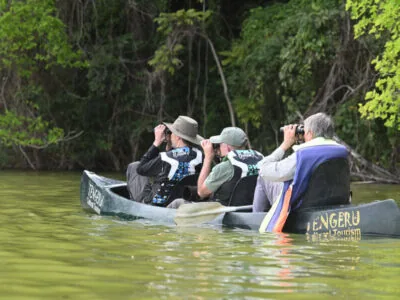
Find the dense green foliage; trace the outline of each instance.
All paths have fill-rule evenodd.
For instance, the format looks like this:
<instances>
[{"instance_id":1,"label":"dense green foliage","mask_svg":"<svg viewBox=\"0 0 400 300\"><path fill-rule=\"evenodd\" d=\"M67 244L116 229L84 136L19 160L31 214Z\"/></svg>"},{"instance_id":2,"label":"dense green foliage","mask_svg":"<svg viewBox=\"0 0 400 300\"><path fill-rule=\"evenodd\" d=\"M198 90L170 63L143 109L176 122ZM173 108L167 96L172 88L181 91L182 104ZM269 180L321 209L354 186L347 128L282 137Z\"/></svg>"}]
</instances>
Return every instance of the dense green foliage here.
<instances>
[{"instance_id":1,"label":"dense green foliage","mask_svg":"<svg viewBox=\"0 0 400 300\"><path fill-rule=\"evenodd\" d=\"M55 12L55 0L45 0L9 1L3 0L0 5L0 58L1 63L4 67L15 68L22 77L30 77L34 71L41 67L48 69L53 65L67 66L72 67L79 67L83 65L79 60L81 53L73 51L69 45L64 23L58 17L54 16Z\"/></svg>"},{"instance_id":2,"label":"dense green foliage","mask_svg":"<svg viewBox=\"0 0 400 300\"><path fill-rule=\"evenodd\" d=\"M178 58L184 47L179 36L183 37L188 34L185 31L195 34L195 30L201 26L209 17L211 13L210 11L203 12L192 9L186 10L183 9L173 13L161 13L159 17L155 19L159 26L157 30L162 34L167 37L167 42L155 51L154 57L149 61L149 65L154 67L156 71L166 71L173 75L174 75L176 68L183 65L183 61Z\"/></svg>"},{"instance_id":3,"label":"dense green foliage","mask_svg":"<svg viewBox=\"0 0 400 300\"><path fill-rule=\"evenodd\" d=\"M230 82L234 92L236 106L239 118L244 122L251 122L256 128L263 124L265 128L261 132L263 136L268 128L278 129L282 124L282 120L295 121L298 117L296 112L305 112L310 104L316 92L322 85L329 72L329 66L335 55L338 47L338 31L342 11L336 1L315 1L293 0L288 3L256 8L250 11L249 17L244 22L240 40L233 42L232 52L225 52L226 57L225 64L232 67L230 74ZM266 147L274 140L268 140L261 136L260 138L267 142ZM268 123L263 122L268 119Z\"/></svg>"},{"instance_id":4,"label":"dense green foliage","mask_svg":"<svg viewBox=\"0 0 400 300\"><path fill-rule=\"evenodd\" d=\"M370 0L347 0L347 8L351 10L353 18L357 20L355 27L356 37L365 34L373 35L378 40L383 38L386 41L383 52L373 61L375 68L379 73L379 78L375 84L375 88L366 94L367 103L361 106L360 110L363 116L370 118L380 118L385 120L385 125L389 127L396 127L400 131L400 4L398 0L382 0L378 1Z\"/></svg>"},{"instance_id":5,"label":"dense green foliage","mask_svg":"<svg viewBox=\"0 0 400 300\"><path fill-rule=\"evenodd\" d=\"M0 162L0 167L28 167L56 169L93 169L124 170L127 164L141 155L153 140L152 129L160 121L172 121L181 113L198 119L202 135L209 136L232 124L232 118L249 133L252 146L266 154L275 148L280 139L278 128L288 122L295 122L317 111L325 111L335 116L339 136L368 159L395 170L399 162L400 131L383 126L399 127L399 28L398 7L390 7L397 1L347 0L347 7L356 22L356 39L345 0L235 1L169 1L161 0L73 1L37 0L12 1L0 0ZM378 80L372 66L380 75Z\"/></svg>"},{"instance_id":6,"label":"dense green foliage","mask_svg":"<svg viewBox=\"0 0 400 300\"><path fill-rule=\"evenodd\" d=\"M0 118L0 141L6 146L18 145L21 146L30 146L43 147L50 144L56 143L63 135L63 130L59 128L49 128L49 124L40 117L34 118L16 116L14 112L8 111Z\"/></svg>"},{"instance_id":7,"label":"dense green foliage","mask_svg":"<svg viewBox=\"0 0 400 300\"><path fill-rule=\"evenodd\" d=\"M5 114L0 114L0 141L4 146L17 147L23 151L21 147L44 148L63 139L64 135L64 129L57 127L52 127L40 114L40 102L36 99L42 97L42 88L38 78L41 71L48 70L55 66L75 68L84 67L88 64L81 60L82 52L74 51L68 42L68 37L65 31L65 24L58 18L54 16L56 10L54 5L56 1L41 1L29 0L27 1L1 1L0 6L0 66L3 74L2 101Z\"/></svg>"}]
</instances>

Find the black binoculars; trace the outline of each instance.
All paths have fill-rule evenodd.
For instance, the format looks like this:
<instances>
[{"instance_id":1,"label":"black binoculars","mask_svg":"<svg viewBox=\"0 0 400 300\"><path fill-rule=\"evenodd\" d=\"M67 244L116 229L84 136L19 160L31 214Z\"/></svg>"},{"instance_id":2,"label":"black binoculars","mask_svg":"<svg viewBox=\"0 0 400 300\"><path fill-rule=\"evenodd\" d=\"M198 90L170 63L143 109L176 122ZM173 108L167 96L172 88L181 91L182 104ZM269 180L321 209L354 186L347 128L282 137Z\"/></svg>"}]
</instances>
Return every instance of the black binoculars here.
<instances>
[{"instance_id":1,"label":"black binoculars","mask_svg":"<svg viewBox=\"0 0 400 300\"><path fill-rule=\"evenodd\" d=\"M164 130L164 134L166 135L170 135L172 132L166 127ZM153 133L155 130L156 129L153 129Z\"/></svg>"},{"instance_id":2,"label":"black binoculars","mask_svg":"<svg viewBox=\"0 0 400 300\"><path fill-rule=\"evenodd\" d=\"M219 149L220 148L220 144L212 144L213 148L214 151Z\"/></svg>"},{"instance_id":3,"label":"black binoculars","mask_svg":"<svg viewBox=\"0 0 400 300\"><path fill-rule=\"evenodd\" d=\"M164 131L165 136L166 135L170 135L172 132L166 127Z\"/></svg>"},{"instance_id":4,"label":"black binoculars","mask_svg":"<svg viewBox=\"0 0 400 300\"><path fill-rule=\"evenodd\" d=\"M305 131L304 130L304 125L297 125L295 131L295 135L304 135ZM281 127L280 130L280 132L283 132L284 127Z\"/></svg>"}]
</instances>

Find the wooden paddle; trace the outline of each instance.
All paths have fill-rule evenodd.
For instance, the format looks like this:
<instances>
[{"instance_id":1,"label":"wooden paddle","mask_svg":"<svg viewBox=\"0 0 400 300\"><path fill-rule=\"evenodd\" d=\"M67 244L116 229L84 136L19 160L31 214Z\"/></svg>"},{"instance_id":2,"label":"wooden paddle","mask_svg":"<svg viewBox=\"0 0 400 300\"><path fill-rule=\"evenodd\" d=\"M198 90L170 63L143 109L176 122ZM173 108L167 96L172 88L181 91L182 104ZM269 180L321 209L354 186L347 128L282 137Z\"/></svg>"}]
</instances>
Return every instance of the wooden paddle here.
<instances>
[{"instance_id":1,"label":"wooden paddle","mask_svg":"<svg viewBox=\"0 0 400 300\"><path fill-rule=\"evenodd\" d=\"M229 207L225 206L218 202L200 202L198 203L194 203L184 204L179 207L175 216L174 220L177 225L191 225L198 224L213 220L219 215L223 213L251 209L253 205L241 206L235 206Z\"/></svg>"}]
</instances>

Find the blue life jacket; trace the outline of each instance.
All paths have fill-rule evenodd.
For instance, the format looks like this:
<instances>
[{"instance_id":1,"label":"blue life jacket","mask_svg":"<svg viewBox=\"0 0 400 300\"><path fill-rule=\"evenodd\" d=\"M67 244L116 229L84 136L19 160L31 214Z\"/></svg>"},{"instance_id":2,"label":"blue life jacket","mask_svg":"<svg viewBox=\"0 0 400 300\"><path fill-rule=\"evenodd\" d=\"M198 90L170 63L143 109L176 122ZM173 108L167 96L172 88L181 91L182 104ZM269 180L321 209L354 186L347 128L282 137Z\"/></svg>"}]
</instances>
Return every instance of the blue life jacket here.
<instances>
[{"instance_id":1,"label":"blue life jacket","mask_svg":"<svg viewBox=\"0 0 400 300\"><path fill-rule=\"evenodd\" d=\"M170 167L167 177L161 184L160 187L155 195L152 200L153 204L159 206L163 206L167 204L168 198L176 184L178 182L183 178L196 172L195 168L203 162L203 156L201 151L196 148L186 147L177 148L167 152L162 152L160 153L162 161L166 162Z\"/></svg>"}]
</instances>

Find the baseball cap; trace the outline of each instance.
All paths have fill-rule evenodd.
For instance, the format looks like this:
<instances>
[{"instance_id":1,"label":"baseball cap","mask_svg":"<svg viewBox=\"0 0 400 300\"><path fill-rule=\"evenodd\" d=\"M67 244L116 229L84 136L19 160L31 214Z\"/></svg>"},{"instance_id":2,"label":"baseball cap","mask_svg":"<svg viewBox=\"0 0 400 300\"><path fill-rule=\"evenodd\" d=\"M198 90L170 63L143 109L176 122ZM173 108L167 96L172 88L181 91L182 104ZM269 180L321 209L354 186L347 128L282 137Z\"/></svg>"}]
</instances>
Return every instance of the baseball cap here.
<instances>
[{"instance_id":1,"label":"baseball cap","mask_svg":"<svg viewBox=\"0 0 400 300\"><path fill-rule=\"evenodd\" d=\"M246 143L247 139L247 136L245 132L241 129L237 127L227 127L222 130L222 131L220 135L210 137L210 139L211 143L215 144L219 144L223 143L227 144L231 146L238 147L242 146Z\"/></svg>"}]
</instances>

